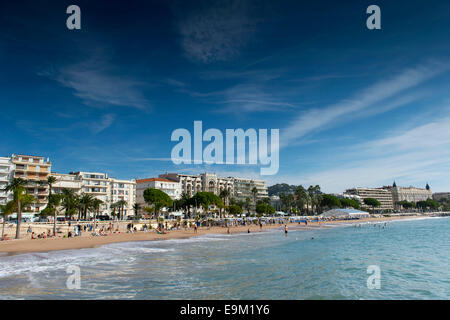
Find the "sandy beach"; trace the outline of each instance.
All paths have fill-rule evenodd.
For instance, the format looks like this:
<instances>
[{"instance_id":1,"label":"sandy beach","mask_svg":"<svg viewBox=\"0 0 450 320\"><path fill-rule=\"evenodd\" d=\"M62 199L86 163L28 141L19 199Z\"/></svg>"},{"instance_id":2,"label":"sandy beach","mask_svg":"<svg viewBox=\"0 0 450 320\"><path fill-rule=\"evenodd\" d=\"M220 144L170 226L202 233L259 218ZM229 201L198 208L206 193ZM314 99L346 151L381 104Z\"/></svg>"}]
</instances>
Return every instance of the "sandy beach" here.
<instances>
[{"instance_id":1,"label":"sandy beach","mask_svg":"<svg viewBox=\"0 0 450 320\"><path fill-rule=\"evenodd\" d=\"M74 249L91 248L114 243L140 241L148 241L189 238L209 234L227 234L227 228L223 227L200 227L196 233L191 229L185 229L170 231L165 234L158 234L154 231L140 231L133 233L128 233L124 232L117 234L109 234L105 236L93 236L85 231L81 237L65 238L59 237L33 240L28 237L23 239L3 241L0 242L0 252L10 254L15 254L31 252L43 252ZM370 218L355 220L340 220L321 222L309 222L307 227L303 224L293 223L288 224L288 229L328 228L330 224L356 224L368 222L377 222L404 219L424 218L424 216L402 216L396 217ZM251 232L261 232L260 227L255 225L249 226L234 226L230 228L231 234L242 233L247 233L249 228ZM268 224L263 226L262 230L279 229L281 233L285 224ZM52 226L44 226L48 229Z\"/></svg>"}]
</instances>

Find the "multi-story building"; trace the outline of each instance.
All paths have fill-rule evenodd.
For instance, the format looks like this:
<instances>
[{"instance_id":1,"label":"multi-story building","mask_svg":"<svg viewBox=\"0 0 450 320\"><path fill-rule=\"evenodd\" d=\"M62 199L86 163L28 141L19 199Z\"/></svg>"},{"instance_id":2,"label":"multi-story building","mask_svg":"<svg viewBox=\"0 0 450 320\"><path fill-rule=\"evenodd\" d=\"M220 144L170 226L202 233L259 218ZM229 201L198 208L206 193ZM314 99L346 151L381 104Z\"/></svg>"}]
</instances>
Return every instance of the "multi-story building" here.
<instances>
[{"instance_id":1,"label":"multi-story building","mask_svg":"<svg viewBox=\"0 0 450 320\"><path fill-rule=\"evenodd\" d=\"M427 184L425 188L419 188L411 186L409 187L397 187L395 183L390 189L392 193L393 197L394 205L400 201L406 201L415 203L421 201L425 201L432 198L432 192L428 184Z\"/></svg>"},{"instance_id":2,"label":"multi-story building","mask_svg":"<svg viewBox=\"0 0 450 320\"><path fill-rule=\"evenodd\" d=\"M5 204L9 201L12 200L12 193L10 192L4 191L4 190L11 180L13 172L13 165L11 161L11 158L7 157L0 157L0 204Z\"/></svg>"},{"instance_id":3,"label":"multi-story building","mask_svg":"<svg viewBox=\"0 0 450 320\"><path fill-rule=\"evenodd\" d=\"M211 192L219 196L222 190L228 190L230 197L238 201L245 201L247 198L254 199L254 195L252 191L255 186L257 190L256 197L257 201L264 198L268 198L268 190L264 181L244 178L239 178L229 177L225 178L219 177L214 173L205 173L198 175L191 175L172 173L164 173L166 174L159 175L159 177L180 183L181 193L185 193L190 196L192 196L198 192Z\"/></svg>"},{"instance_id":4,"label":"multi-story building","mask_svg":"<svg viewBox=\"0 0 450 320\"><path fill-rule=\"evenodd\" d=\"M440 193L435 193L433 194L433 198L435 201L439 201L444 199L448 201L450 201L450 192L438 192Z\"/></svg>"},{"instance_id":5,"label":"multi-story building","mask_svg":"<svg viewBox=\"0 0 450 320\"><path fill-rule=\"evenodd\" d=\"M233 196L234 192L234 179L230 177L224 178L219 177L214 173L204 173L200 175L202 181L203 191L211 192L218 195L224 190L228 191L230 196Z\"/></svg>"},{"instance_id":6,"label":"multi-story building","mask_svg":"<svg viewBox=\"0 0 450 320\"><path fill-rule=\"evenodd\" d=\"M75 174L69 174L51 173L52 176L56 178L56 182L52 185L52 193L55 194L61 194L63 189L67 189L71 190L76 194L81 194L82 186L82 182L80 178L80 177Z\"/></svg>"},{"instance_id":7,"label":"multi-story building","mask_svg":"<svg viewBox=\"0 0 450 320\"><path fill-rule=\"evenodd\" d=\"M90 195L102 201L103 203L100 207L100 214L108 214L110 206L110 194L111 194L109 181L107 173L83 172L71 172L70 175L76 175L78 180L81 181L81 193Z\"/></svg>"},{"instance_id":8,"label":"multi-story building","mask_svg":"<svg viewBox=\"0 0 450 320\"><path fill-rule=\"evenodd\" d=\"M108 214L112 213L111 212L111 205L120 201L125 201L125 204L123 208L123 217L134 215L134 205L136 202L136 182L133 180L122 180L111 178L109 179L110 187L110 195L108 207Z\"/></svg>"},{"instance_id":9,"label":"multi-story building","mask_svg":"<svg viewBox=\"0 0 450 320\"><path fill-rule=\"evenodd\" d=\"M191 196L198 192L204 191L203 186L202 177L197 175L192 175L172 173L159 174L159 178L161 178L177 182L180 184L181 192Z\"/></svg>"},{"instance_id":10,"label":"multi-story building","mask_svg":"<svg viewBox=\"0 0 450 320\"><path fill-rule=\"evenodd\" d=\"M377 210L390 211L394 210L392 193L388 190L381 188L352 188L354 189L349 189L343 194L349 196L354 196L354 198L359 200L362 208L372 209L370 207L364 204L364 198L373 198L377 200L381 203L381 206L377 208Z\"/></svg>"},{"instance_id":11,"label":"multi-story building","mask_svg":"<svg viewBox=\"0 0 450 320\"><path fill-rule=\"evenodd\" d=\"M40 156L20 155L16 155L12 154L11 161L14 165L13 169L14 171L13 178L21 178L29 182L26 186L27 192L35 197L35 202L28 208L33 212L41 212L47 205L49 188L46 182L51 170L51 164L50 160Z\"/></svg>"},{"instance_id":12,"label":"multi-story building","mask_svg":"<svg viewBox=\"0 0 450 320\"><path fill-rule=\"evenodd\" d=\"M164 192L171 197L172 200L180 199L182 193L181 190L181 186L180 182L163 178L151 178L147 179L136 179L136 203L143 207L147 206L147 205L143 196L145 190L149 188L158 189Z\"/></svg>"},{"instance_id":13,"label":"multi-story building","mask_svg":"<svg viewBox=\"0 0 450 320\"><path fill-rule=\"evenodd\" d=\"M268 197L268 190L264 180L257 180L245 178L233 178L234 184L234 196L235 200L240 201L246 201L247 198L254 199L253 189L256 188L256 201L261 200Z\"/></svg>"}]
</instances>

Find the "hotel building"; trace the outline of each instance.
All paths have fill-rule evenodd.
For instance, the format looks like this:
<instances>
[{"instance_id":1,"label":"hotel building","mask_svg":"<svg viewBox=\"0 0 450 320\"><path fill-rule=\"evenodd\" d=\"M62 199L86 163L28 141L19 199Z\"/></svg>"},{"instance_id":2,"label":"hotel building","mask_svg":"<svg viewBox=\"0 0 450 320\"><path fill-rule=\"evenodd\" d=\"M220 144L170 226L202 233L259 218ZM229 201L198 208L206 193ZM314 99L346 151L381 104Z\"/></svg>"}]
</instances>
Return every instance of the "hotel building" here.
<instances>
[{"instance_id":1,"label":"hotel building","mask_svg":"<svg viewBox=\"0 0 450 320\"><path fill-rule=\"evenodd\" d=\"M136 202L136 182L133 180L122 180L111 178L109 179L110 187L110 195L108 207L108 214L112 213L110 208L112 204L122 200L126 202L126 204L123 209L124 210L123 215L125 217L130 215L134 215L134 205Z\"/></svg>"},{"instance_id":2,"label":"hotel building","mask_svg":"<svg viewBox=\"0 0 450 320\"><path fill-rule=\"evenodd\" d=\"M234 196L235 200L240 201L246 201L246 198L250 198L253 202L254 196L252 191L255 186L257 190L256 197L256 201L261 200L268 197L268 190L264 180L258 180L243 178L233 178L234 184Z\"/></svg>"},{"instance_id":3,"label":"hotel building","mask_svg":"<svg viewBox=\"0 0 450 320\"><path fill-rule=\"evenodd\" d=\"M80 195L81 194L82 184L81 180L77 175L73 174L66 174L52 173L51 175L56 178L56 182L52 185L52 193L55 194L62 194L62 189L67 189L71 190L76 194Z\"/></svg>"},{"instance_id":4,"label":"hotel building","mask_svg":"<svg viewBox=\"0 0 450 320\"><path fill-rule=\"evenodd\" d=\"M180 199L182 193L181 190L181 184L175 181L163 178L151 178L147 179L136 179L136 203L140 205L141 209L147 205L143 196L145 190L149 188L158 189L164 192L171 197L172 200L176 200Z\"/></svg>"},{"instance_id":5,"label":"hotel building","mask_svg":"<svg viewBox=\"0 0 450 320\"><path fill-rule=\"evenodd\" d=\"M433 194L433 198L435 201L439 201L444 199L448 201L450 201L450 192L438 192L440 193L435 193Z\"/></svg>"},{"instance_id":6,"label":"hotel building","mask_svg":"<svg viewBox=\"0 0 450 320\"><path fill-rule=\"evenodd\" d=\"M364 198L373 198L377 200L381 203L381 207L375 208L378 210L382 210L391 211L394 209L393 204L393 198L392 193L388 190L381 188L355 188L349 189L343 195L354 196L354 198L359 200L362 208L371 209L372 208L364 204Z\"/></svg>"},{"instance_id":7,"label":"hotel building","mask_svg":"<svg viewBox=\"0 0 450 320\"><path fill-rule=\"evenodd\" d=\"M11 180L11 179L13 172L13 165L10 158L8 157L0 157L0 204L5 205L8 201L12 200L12 193L10 192L4 191L4 190Z\"/></svg>"},{"instance_id":8,"label":"hotel building","mask_svg":"<svg viewBox=\"0 0 450 320\"><path fill-rule=\"evenodd\" d=\"M252 189L256 187L257 191L256 198L259 200L264 198L268 198L268 190L264 181L244 178L237 178L229 177L225 178L219 177L214 173L205 173L198 175L189 175L173 173L166 173L158 176L162 178L180 183L181 193L185 193L191 196L198 192L211 192L219 196L222 190L229 190L230 198L234 198L238 201L245 201L247 197L253 199Z\"/></svg>"},{"instance_id":9,"label":"hotel building","mask_svg":"<svg viewBox=\"0 0 450 320\"><path fill-rule=\"evenodd\" d=\"M46 182L51 172L51 164L50 160L40 156L20 155L13 155L11 157L11 163L12 161L14 171L13 178L21 178L30 182L26 186L27 192L35 197L35 202L28 209L37 213L43 210L47 204L49 188Z\"/></svg>"}]
</instances>

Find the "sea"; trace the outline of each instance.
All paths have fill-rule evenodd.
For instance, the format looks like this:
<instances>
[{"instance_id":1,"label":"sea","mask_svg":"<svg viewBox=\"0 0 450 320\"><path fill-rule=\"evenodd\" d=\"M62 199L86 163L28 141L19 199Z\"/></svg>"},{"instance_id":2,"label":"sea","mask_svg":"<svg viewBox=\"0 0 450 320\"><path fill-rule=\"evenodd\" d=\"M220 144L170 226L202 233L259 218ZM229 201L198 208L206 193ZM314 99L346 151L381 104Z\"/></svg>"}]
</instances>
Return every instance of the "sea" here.
<instances>
[{"instance_id":1,"label":"sea","mask_svg":"<svg viewBox=\"0 0 450 320\"><path fill-rule=\"evenodd\" d=\"M95 248L24 254L0 254L0 299L146 299L150 300L171 299L195 300L200 299L290 299L344 299L367 300L392 299L450 299L450 218L446 217L401 220L379 223L325 225L321 228L290 228L287 236L282 228L243 234L221 235L208 235L188 239L119 243Z\"/></svg>"}]
</instances>

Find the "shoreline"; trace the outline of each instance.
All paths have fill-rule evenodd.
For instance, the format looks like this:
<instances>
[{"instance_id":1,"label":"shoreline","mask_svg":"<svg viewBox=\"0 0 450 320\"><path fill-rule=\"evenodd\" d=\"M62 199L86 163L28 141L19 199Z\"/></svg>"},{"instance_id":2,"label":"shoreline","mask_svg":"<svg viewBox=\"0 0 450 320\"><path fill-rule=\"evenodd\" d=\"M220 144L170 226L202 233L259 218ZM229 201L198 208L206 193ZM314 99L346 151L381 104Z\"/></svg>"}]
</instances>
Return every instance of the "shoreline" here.
<instances>
[{"instance_id":1,"label":"shoreline","mask_svg":"<svg viewBox=\"0 0 450 320\"><path fill-rule=\"evenodd\" d=\"M127 242L148 241L152 241L176 239L185 239L202 236L210 234L227 234L227 228L223 227L203 227L198 229L198 233L195 233L193 229L183 229L171 231L165 234L158 234L152 231L145 232L141 231L134 233L130 233L110 234L106 236L94 236L88 235L80 237L70 238L57 238L37 239L33 240L29 239L12 240L0 242L0 253L11 255L32 253L94 248L109 244ZM307 226L296 223L288 223L288 229L294 230L329 229L331 224L357 224L369 222L384 222L391 221L430 218L425 216L403 216L399 217L366 218L355 220L340 220L316 222L309 222ZM272 229L282 229L285 224L278 224L274 225L264 225L261 231L258 225L242 226L236 226L230 227L231 234L238 234L247 233L248 228L253 233L257 233Z\"/></svg>"}]
</instances>

